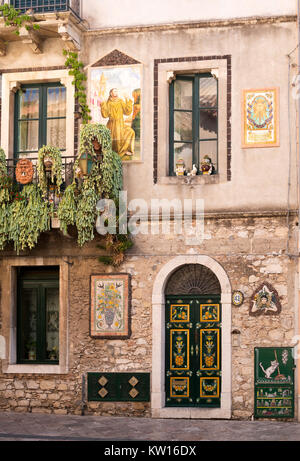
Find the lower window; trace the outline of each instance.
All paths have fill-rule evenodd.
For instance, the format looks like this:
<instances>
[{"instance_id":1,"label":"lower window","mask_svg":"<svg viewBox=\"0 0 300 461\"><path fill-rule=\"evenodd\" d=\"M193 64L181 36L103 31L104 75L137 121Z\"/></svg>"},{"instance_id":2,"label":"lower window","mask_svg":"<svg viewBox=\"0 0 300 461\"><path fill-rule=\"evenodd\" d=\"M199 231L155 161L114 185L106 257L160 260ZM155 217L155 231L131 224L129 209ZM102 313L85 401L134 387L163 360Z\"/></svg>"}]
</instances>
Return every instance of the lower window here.
<instances>
[{"instance_id":1,"label":"lower window","mask_svg":"<svg viewBox=\"0 0 300 461\"><path fill-rule=\"evenodd\" d=\"M59 364L59 267L50 267L23 267L18 269L17 315L17 359L18 363Z\"/></svg>"}]
</instances>

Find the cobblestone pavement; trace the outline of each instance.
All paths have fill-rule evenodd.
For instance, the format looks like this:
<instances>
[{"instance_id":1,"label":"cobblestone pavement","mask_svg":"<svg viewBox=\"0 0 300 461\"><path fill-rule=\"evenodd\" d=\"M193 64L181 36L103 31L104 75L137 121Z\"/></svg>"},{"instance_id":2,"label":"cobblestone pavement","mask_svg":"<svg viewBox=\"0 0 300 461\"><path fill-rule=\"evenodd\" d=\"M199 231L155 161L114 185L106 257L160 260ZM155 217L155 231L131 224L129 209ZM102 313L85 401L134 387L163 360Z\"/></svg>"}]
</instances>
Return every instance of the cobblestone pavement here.
<instances>
[{"instance_id":1,"label":"cobblestone pavement","mask_svg":"<svg viewBox=\"0 0 300 461\"><path fill-rule=\"evenodd\" d=\"M220 441L300 441L300 423L295 422L271 421L201 420L186 420L115 417L87 416L65 416L57 415L4 412L0 414L0 441L104 441L108 442L121 441Z\"/></svg>"}]
</instances>

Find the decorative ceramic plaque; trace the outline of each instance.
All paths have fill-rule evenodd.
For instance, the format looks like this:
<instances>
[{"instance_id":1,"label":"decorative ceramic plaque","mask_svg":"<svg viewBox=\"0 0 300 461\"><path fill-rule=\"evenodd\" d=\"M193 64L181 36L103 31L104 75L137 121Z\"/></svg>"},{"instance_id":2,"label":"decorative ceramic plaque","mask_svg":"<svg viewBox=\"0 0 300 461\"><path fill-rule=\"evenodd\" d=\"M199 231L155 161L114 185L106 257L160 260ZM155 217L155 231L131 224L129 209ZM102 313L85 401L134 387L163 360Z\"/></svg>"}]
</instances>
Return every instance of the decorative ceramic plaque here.
<instances>
[{"instance_id":1,"label":"decorative ceramic plaque","mask_svg":"<svg viewBox=\"0 0 300 461\"><path fill-rule=\"evenodd\" d=\"M294 418L294 374L295 364L293 354L293 348L289 347L256 347L254 350L255 355L254 386L255 391L254 398L254 414L255 418Z\"/></svg>"},{"instance_id":2,"label":"decorative ceramic plaque","mask_svg":"<svg viewBox=\"0 0 300 461\"><path fill-rule=\"evenodd\" d=\"M268 283L264 282L253 294L250 303L249 315L253 316L266 315L279 315L281 311L281 305L277 291Z\"/></svg>"},{"instance_id":3,"label":"decorative ceramic plaque","mask_svg":"<svg viewBox=\"0 0 300 461\"><path fill-rule=\"evenodd\" d=\"M91 298L90 333L92 337L103 338L115 338L124 339L130 337L130 301L129 297L130 289L130 278L129 274L121 274L111 274L95 275L91 276Z\"/></svg>"},{"instance_id":4,"label":"decorative ceramic plaque","mask_svg":"<svg viewBox=\"0 0 300 461\"><path fill-rule=\"evenodd\" d=\"M244 296L242 292L238 290L237 290L233 292L232 297L232 303L236 306L241 306L243 304L244 300Z\"/></svg>"},{"instance_id":5,"label":"decorative ceramic plaque","mask_svg":"<svg viewBox=\"0 0 300 461\"><path fill-rule=\"evenodd\" d=\"M242 148L259 147L272 147L279 146L279 92L278 88L271 88L267 89L252 89L243 91L242 112L242 138Z\"/></svg>"}]
</instances>

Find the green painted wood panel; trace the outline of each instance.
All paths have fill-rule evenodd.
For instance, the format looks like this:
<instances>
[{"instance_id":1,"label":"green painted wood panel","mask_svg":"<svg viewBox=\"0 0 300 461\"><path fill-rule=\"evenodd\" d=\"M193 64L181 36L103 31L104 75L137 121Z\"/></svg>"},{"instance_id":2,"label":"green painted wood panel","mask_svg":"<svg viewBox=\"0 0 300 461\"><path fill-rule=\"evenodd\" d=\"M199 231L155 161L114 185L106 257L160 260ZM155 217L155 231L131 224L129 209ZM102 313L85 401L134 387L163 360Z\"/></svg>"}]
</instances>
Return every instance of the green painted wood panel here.
<instances>
[{"instance_id":1,"label":"green painted wood panel","mask_svg":"<svg viewBox=\"0 0 300 461\"><path fill-rule=\"evenodd\" d=\"M221 310L220 297L216 296L166 296L166 365L165 378L166 406L187 407L195 406L210 407L220 407L221 383Z\"/></svg>"},{"instance_id":2,"label":"green painted wood panel","mask_svg":"<svg viewBox=\"0 0 300 461\"><path fill-rule=\"evenodd\" d=\"M146 402L150 401L150 373L111 373L91 372L87 374L88 401L103 401L128 402L133 401L142 402Z\"/></svg>"}]
</instances>

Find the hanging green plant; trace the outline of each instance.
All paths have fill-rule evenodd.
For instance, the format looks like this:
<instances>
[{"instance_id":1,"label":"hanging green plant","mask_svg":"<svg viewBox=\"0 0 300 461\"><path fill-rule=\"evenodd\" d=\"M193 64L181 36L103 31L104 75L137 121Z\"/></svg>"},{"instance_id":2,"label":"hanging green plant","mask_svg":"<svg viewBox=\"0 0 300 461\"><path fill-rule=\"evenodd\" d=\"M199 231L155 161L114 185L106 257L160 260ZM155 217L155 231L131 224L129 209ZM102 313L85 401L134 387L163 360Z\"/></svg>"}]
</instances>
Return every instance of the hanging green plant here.
<instances>
[{"instance_id":1,"label":"hanging green plant","mask_svg":"<svg viewBox=\"0 0 300 461\"><path fill-rule=\"evenodd\" d=\"M112 146L111 135L110 130L103 125L99 123L89 123L81 126L80 133L79 158L83 153L88 153L95 156L95 152L93 142L95 138L101 146L103 152L110 151L112 150Z\"/></svg>"},{"instance_id":2,"label":"hanging green plant","mask_svg":"<svg viewBox=\"0 0 300 461\"><path fill-rule=\"evenodd\" d=\"M111 150L104 151L103 160L104 161L100 164L100 168L102 180L102 192L104 197L113 199L118 201L119 193L123 187L123 176L122 163L120 158L118 154Z\"/></svg>"},{"instance_id":3,"label":"hanging green plant","mask_svg":"<svg viewBox=\"0 0 300 461\"><path fill-rule=\"evenodd\" d=\"M7 170L6 157L4 149L0 147L0 176L5 175L7 175Z\"/></svg>"},{"instance_id":4,"label":"hanging green plant","mask_svg":"<svg viewBox=\"0 0 300 461\"><path fill-rule=\"evenodd\" d=\"M121 191L123 186L123 177L122 162L118 154L113 151L110 130L103 125L98 123L91 123L81 126L79 152L74 167L75 171L79 169L80 161L83 155L92 157L96 163L98 160L98 170L95 174L95 167L91 174L98 175L98 179L97 183L100 196L108 198L117 199L119 191ZM95 139L101 147L101 159L99 159L95 150Z\"/></svg>"},{"instance_id":5,"label":"hanging green plant","mask_svg":"<svg viewBox=\"0 0 300 461\"><path fill-rule=\"evenodd\" d=\"M13 201L10 212L10 219L9 240L14 241L14 247L18 254L20 250L31 249L35 246L41 233L50 229L50 218L51 212L47 203L43 200L40 188L35 184L31 184L23 187L22 191L18 194L18 198Z\"/></svg>"},{"instance_id":6,"label":"hanging green plant","mask_svg":"<svg viewBox=\"0 0 300 461\"><path fill-rule=\"evenodd\" d=\"M4 175L0 176L0 204L7 203L11 201L13 190L12 179L7 175Z\"/></svg>"},{"instance_id":7,"label":"hanging green plant","mask_svg":"<svg viewBox=\"0 0 300 461\"><path fill-rule=\"evenodd\" d=\"M80 115L84 124L88 123L90 119L91 120L89 107L87 103L86 89L84 83L87 79L87 78L83 70L85 65L78 59L78 53L67 50L62 50L65 57L66 55L65 67L70 68L69 73L74 78L72 83L75 88L75 98L78 102L80 110Z\"/></svg>"},{"instance_id":8,"label":"hanging green plant","mask_svg":"<svg viewBox=\"0 0 300 461\"><path fill-rule=\"evenodd\" d=\"M51 182L56 185L59 190L63 181L62 176L62 160L61 153L59 149L55 147L47 145L41 148L38 153L38 158L37 169L39 181L39 184L44 196L47 192L47 185L46 169L51 170Z\"/></svg>"},{"instance_id":9,"label":"hanging green plant","mask_svg":"<svg viewBox=\"0 0 300 461\"><path fill-rule=\"evenodd\" d=\"M3 250L5 246L8 241L8 236L10 221L10 203L12 199L12 180L7 174L6 158L4 150L0 147L0 250Z\"/></svg>"},{"instance_id":10,"label":"hanging green plant","mask_svg":"<svg viewBox=\"0 0 300 461\"><path fill-rule=\"evenodd\" d=\"M67 233L67 227L70 225L75 225L76 220L77 206L77 196L76 198L77 187L76 183L73 183L67 187L61 200L58 206L57 215L60 221L60 228L65 236Z\"/></svg>"},{"instance_id":11,"label":"hanging green plant","mask_svg":"<svg viewBox=\"0 0 300 461\"><path fill-rule=\"evenodd\" d=\"M11 217L11 207L9 203L4 202L0 204L0 250L3 250L9 239L9 233Z\"/></svg>"},{"instance_id":12,"label":"hanging green plant","mask_svg":"<svg viewBox=\"0 0 300 461\"><path fill-rule=\"evenodd\" d=\"M97 212L96 208L97 202L99 197L96 190L94 178L93 177L89 177L84 180L81 188L80 193L77 204L76 219L75 223L77 228L78 234L78 244L82 247L85 243L94 239L94 229L97 216Z\"/></svg>"}]
</instances>

